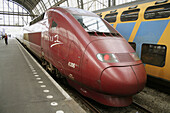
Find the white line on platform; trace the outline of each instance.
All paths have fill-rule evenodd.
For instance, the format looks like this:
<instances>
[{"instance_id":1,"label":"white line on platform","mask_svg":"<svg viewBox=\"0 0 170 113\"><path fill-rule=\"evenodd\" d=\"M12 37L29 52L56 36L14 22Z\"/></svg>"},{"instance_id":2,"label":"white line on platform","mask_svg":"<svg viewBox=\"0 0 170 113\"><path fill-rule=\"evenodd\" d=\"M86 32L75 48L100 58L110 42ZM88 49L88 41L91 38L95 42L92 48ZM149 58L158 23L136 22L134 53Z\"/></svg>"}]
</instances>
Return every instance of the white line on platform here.
<instances>
[{"instance_id":1,"label":"white line on platform","mask_svg":"<svg viewBox=\"0 0 170 113\"><path fill-rule=\"evenodd\" d=\"M39 87L45 88L46 86L47 85L42 85Z\"/></svg>"},{"instance_id":2,"label":"white line on platform","mask_svg":"<svg viewBox=\"0 0 170 113\"><path fill-rule=\"evenodd\" d=\"M48 90L43 90L44 94L45 93L51 92Z\"/></svg>"},{"instance_id":3,"label":"white line on platform","mask_svg":"<svg viewBox=\"0 0 170 113\"><path fill-rule=\"evenodd\" d=\"M24 55L24 57L26 59L27 62L29 62L21 48L20 48L20 46L24 49L25 52L30 56L32 59L39 67L51 81L56 86L56 88L58 88L58 90L64 95L67 100L71 100L72 98L66 92L42 67L42 66L35 60L27 50L17 41L17 44L21 52L22 52L23 55ZM20 44L18 45L18 44ZM19 45L20 45L20 46Z\"/></svg>"}]
</instances>

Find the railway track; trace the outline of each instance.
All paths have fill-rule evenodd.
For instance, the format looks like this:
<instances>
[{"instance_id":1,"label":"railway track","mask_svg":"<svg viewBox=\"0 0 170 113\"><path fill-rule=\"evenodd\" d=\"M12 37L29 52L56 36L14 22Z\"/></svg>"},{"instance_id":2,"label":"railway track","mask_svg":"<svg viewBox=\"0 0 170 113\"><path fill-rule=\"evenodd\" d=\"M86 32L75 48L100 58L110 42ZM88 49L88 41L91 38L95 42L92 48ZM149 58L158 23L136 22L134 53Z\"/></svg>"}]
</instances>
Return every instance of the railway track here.
<instances>
[{"instance_id":1,"label":"railway track","mask_svg":"<svg viewBox=\"0 0 170 113\"><path fill-rule=\"evenodd\" d=\"M102 110L101 112L100 108L94 106L87 100L81 95L77 92L75 90L74 94L76 94L76 96L82 101L80 102L84 102L83 103L91 112L92 113L102 113ZM154 113L152 112L139 104L136 102L132 102L132 104L130 106L136 110L138 111L135 113ZM109 106L108 108L110 108ZM107 112L106 110L105 112ZM120 110L121 112L121 109ZM114 113L114 110L113 111Z\"/></svg>"},{"instance_id":2,"label":"railway track","mask_svg":"<svg viewBox=\"0 0 170 113\"><path fill-rule=\"evenodd\" d=\"M81 101L90 111L92 113L103 113L101 111L94 106L87 100L81 95L77 92L75 91L74 93Z\"/></svg>"},{"instance_id":3,"label":"railway track","mask_svg":"<svg viewBox=\"0 0 170 113\"><path fill-rule=\"evenodd\" d=\"M136 102L132 102L131 106L140 111L143 113L153 113L151 111L142 106Z\"/></svg>"},{"instance_id":4,"label":"railway track","mask_svg":"<svg viewBox=\"0 0 170 113\"><path fill-rule=\"evenodd\" d=\"M83 97L79 94L76 94L81 100L86 107L92 112L90 113L102 113L102 110L101 112L99 107L99 109L94 106ZM132 104L130 106L138 111L135 113L154 113L152 112L139 104L135 102L132 102ZM105 112L107 112L106 110ZM114 110L113 111L114 113Z\"/></svg>"}]
</instances>

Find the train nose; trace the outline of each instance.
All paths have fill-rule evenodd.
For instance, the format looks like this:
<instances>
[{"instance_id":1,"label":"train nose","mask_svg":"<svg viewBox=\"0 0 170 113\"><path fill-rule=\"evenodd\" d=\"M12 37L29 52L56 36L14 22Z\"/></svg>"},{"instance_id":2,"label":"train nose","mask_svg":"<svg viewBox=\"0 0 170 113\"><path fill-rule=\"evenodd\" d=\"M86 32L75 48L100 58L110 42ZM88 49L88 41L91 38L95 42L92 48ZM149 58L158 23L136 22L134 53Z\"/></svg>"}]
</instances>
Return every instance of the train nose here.
<instances>
[{"instance_id":1,"label":"train nose","mask_svg":"<svg viewBox=\"0 0 170 113\"><path fill-rule=\"evenodd\" d=\"M136 94L136 93L144 88L146 80L146 73L143 64L139 64L141 65L132 66L120 67L112 67L106 68L103 72L101 76L101 90L108 93L109 94L125 96L130 95Z\"/></svg>"}]
</instances>

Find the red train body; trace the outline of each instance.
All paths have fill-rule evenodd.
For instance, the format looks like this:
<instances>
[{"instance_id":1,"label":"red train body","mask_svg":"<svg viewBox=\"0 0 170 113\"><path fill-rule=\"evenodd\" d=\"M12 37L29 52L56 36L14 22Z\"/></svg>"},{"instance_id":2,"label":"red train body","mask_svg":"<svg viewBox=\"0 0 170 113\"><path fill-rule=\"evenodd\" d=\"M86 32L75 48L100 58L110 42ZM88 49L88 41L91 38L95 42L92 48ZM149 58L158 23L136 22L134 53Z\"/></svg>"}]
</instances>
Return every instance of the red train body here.
<instances>
[{"instance_id":1,"label":"red train body","mask_svg":"<svg viewBox=\"0 0 170 113\"><path fill-rule=\"evenodd\" d=\"M24 44L40 58L46 61L55 68L61 72L67 79L68 83L82 94L87 97L91 98L100 103L110 106L114 106L118 107L127 106L132 103L132 96L140 91L144 88L146 80L146 73L143 65L141 61L136 55L135 52L125 39L112 27L104 20L100 18L96 15L90 12L79 9L74 8L70 8L52 7L47 12L33 21L30 26L24 27ZM37 21L38 18L42 18L41 19Z\"/></svg>"}]
</instances>

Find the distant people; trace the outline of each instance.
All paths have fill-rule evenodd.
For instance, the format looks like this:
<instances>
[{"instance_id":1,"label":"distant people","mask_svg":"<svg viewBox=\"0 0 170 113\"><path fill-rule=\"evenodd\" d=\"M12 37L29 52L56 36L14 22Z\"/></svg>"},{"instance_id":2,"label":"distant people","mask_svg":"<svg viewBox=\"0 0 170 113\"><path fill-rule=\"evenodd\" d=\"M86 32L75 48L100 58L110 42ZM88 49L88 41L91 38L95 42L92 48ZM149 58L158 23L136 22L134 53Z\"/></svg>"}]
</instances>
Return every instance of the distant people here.
<instances>
[{"instance_id":1,"label":"distant people","mask_svg":"<svg viewBox=\"0 0 170 113\"><path fill-rule=\"evenodd\" d=\"M8 45L8 37L6 33L5 34L4 38L5 40L5 44Z\"/></svg>"}]
</instances>

